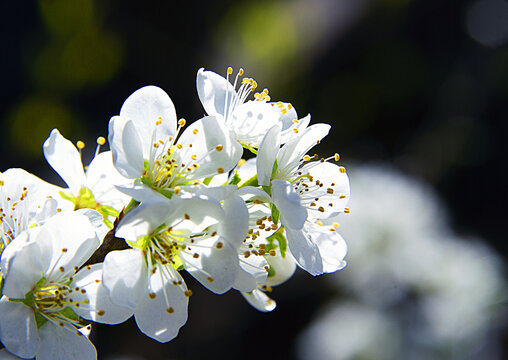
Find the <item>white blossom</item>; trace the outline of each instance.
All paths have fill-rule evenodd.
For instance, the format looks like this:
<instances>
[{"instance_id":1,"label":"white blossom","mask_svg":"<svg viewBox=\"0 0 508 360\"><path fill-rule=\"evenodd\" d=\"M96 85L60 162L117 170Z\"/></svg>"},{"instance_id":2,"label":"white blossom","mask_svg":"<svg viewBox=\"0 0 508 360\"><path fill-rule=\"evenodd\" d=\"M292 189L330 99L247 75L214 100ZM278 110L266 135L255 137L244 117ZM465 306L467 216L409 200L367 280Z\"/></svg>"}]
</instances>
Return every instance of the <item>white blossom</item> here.
<instances>
[{"instance_id":1,"label":"white blossom","mask_svg":"<svg viewBox=\"0 0 508 360\"><path fill-rule=\"evenodd\" d=\"M124 102L119 116L114 116L109 122L109 141L113 156L114 163L119 172L128 179L137 180L131 187L122 189L138 201L153 200L155 196L154 190L168 197L179 192L179 187L192 184L201 179L228 172L233 168L241 157L242 146L232 138L229 131L213 116L204 117L187 127L179 137L180 131L187 122L183 119L177 120L173 103L167 94L160 88L153 86L146 86L136 91Z\"/></svg>"},{"instance_id":2,"label":"white blossom","mask_svg":"<svg viewBox=\"0 0 508 360\"><path fill-rule=\"evenodd\" d=\"M277 124L281 126L281 135L284 143L290 139L298 129L307 127L311 116L299 120L295 109L290 103L276 102L270 102L270 97L267 89L253 95L255 100L247 101L248 97L257 87L257 82L251 78L242 78L244 72L241 68L236 76L233 84L228 80L233 71L232 67L227 69L227 77L225 78L211 71L200 68L197 75L197 89L199 97L204 108L209 115L215 116L231 130L238 141L252 147L258 147L264 136L269 129Z\"/></svg>"},{"instance_id":3,"label":"white blossom","mask_svg":"<svg viewBox=\"0 0 508 360\"><path fill-rule=\"evenodd\" d=\"M44 224L21 233L5 250L1 258L0 265L5 278L2 297L0 301L0 340L11 353L24 358L49 359L96 359L96 352L94 347L80 329L85 325L81 318L107 323L117 323L125 321L132 314L111 304L101 283L102 263L80 269L100 244L94 228L87 216L76 212L62 212L48 219Z\"/></svg>"}]
</instances>

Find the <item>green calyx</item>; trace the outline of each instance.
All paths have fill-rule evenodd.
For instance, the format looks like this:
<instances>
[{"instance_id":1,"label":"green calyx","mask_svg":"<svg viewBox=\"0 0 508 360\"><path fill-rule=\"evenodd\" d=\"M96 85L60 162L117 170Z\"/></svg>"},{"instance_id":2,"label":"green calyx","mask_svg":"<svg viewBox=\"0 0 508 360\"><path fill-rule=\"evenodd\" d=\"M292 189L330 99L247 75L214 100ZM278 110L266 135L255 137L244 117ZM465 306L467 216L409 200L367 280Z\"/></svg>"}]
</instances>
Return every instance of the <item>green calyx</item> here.
<instances>
[{"instance_id":1,"label":"green calyx","mask_svg":"<svg viewBox=\"0 0 508 360\"><path fill-rule=\"evenodd\" d=\"M61 191L59 193L63 199L73 202L75 206L73 210L84 209L92 209L98 211L103 217L103 221L107 227L111 229L113 228L113 223L107 218L111 216L115 218L119 216L119 212L112 207L105 205L101 205L97 203L90 189L82 187L79 192L78 196L75 196L69 192Z\"/></svg>"}]
</instances>

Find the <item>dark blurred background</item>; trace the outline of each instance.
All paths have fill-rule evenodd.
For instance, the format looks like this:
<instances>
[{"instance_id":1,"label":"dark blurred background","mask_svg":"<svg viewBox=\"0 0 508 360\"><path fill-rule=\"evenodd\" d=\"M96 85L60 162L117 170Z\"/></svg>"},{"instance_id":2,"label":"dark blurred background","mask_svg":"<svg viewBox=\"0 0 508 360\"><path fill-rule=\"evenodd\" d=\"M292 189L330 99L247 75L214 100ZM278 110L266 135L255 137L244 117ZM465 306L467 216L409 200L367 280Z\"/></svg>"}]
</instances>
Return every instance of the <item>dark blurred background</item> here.
<instances>
[{"instance_id":1,"label":"dark blurred background","mask_svg":"<svg viewBox=\"0 0 508 360\"><path fill-rule=\"evenodd\" d=\"M42 143L56 126L67 139L93 144L98 136L106 136L109 118L118 113L123 102L136 88L153 83L167 91L175 104L178 116L193 122L204 114L195 89L196 70L203 67L225 75L227 66L241 67L277 100L292 102L301 117L311 112L313 122L331 123L333 129L318 151L324 155L340 152L346 168L350 162L380 161L432 184L448 208L453 229L459 234L476 234L505 258L508 252L506 211L508 174L507 150L508 118L508 2L501 0L375 0L169 1L44 0L28 2L14 1L2 3L1 42L1 170L20 166L52 183L63 184L42 157ZM235 291L219 297L206 292L189 278L189 286L195 293L190 302L189 319L177 339L162 345L140 334L133 321L119 326L98 326L93 336L100 358L127 356L142 359L255 359L294 359L294 340L320 307L329 300L330 291L322 279L301 273L273 293L279 307L271 314L256 313ZM84 158L92 156L94 144L84 150Z\"/></svg>"}]
</instances>

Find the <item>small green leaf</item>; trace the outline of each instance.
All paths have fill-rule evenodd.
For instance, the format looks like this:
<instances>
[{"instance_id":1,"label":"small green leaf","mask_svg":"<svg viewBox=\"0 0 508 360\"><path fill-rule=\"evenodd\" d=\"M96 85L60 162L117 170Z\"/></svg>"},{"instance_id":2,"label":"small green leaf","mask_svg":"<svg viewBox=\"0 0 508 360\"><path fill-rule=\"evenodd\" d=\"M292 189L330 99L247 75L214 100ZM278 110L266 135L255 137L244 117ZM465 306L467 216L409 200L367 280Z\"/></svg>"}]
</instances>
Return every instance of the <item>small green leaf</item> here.
<instances>
[{"instance_id":1,"label":"small green leaf","mask_svg":"<svg viewBox=\"0 0 508 360\"><path fill-rule=\"evenodd\" d=\"M130 200L130 201L123 211L124 213L125 214L126 214L136 207L141 203L133 199Z\"/></svg>"},{"instance_id":2,"label":"small green leaf","mask_svg":"<svg viewBox=\"0 0 508 360\"><path fill-rule=\"evenodd\" d=\"M213 176L209 177L208 177L203 180L203 182L205 185L209 185L209 184L213 178Z\"/></svg>"},{"instance_id":3,"label":"small green leaf","mask_svg":"<svg viewBox=\"0 0 508 360\"><path fill-rule=\"evenodd\" d=\"M264 185L263 187L262 185L262 188L267 194L271 196L271 186Z\"/></svg>"},{"instance_id":4,"label":"small green leaf","mask_svg":"<svg viewBox=\"0 0 508 360\"><path fill-rule=\"evenodd\" d=\"M255 155L257 155L257 150L253 147L246 143L241 141L238 142L243 146L241 147L243 147L251 152Z\"/></svg>"},{"instance_id":5,"label":"small green leaf","mask_svg":"<svg viewBox=\"0 0 508 360\"><path fill-rule=\"evenodd\" d=\"M257 174L254 175L254 176L247 180L238 187L241 188L245 186L252 186L256 187L259 186L257 178Z\"/></svg>"},{"instance_id":6,"label":"small green leaf","mask_svg":"<svg viewBox=\"0 0 508 360\"><path fill-rule=\"evenodd\" d=\"M76 198L71 193L63 191L59 191L60 196L64 199L70 201L74 203L76 203Z\"/></svg>"},{"instance_id":7,"label":"small green leaf","mask_svg":"<svg viewBox=\"0 0 508 360\"><path fill-rule=\"evenodd\" d=\"M110 216L117 217L119 216L119 212L117 210L110 206L104 205L99 205L96 209L97 211L105 217Z\"/></svg>"},{"instance_id":8,"label":"small green leaf","mask_svg":"<svg viewBox=\"0 0 508 360\"><path fill-rule=\"evenodd\" d=\"M36 325L38 329L48 321L46 318L41 315L38 311L34 311L35 318L36 324Z\"/></svg>"},{"instance_id":9,"label":"small green leaf","mask_svg":"<svg viewBox=\"0 0 508 360\"><path fill-rule=\"evenodd\" d=\"M240 183L241 181L241 179L239 175L237 170L235 170L235 172L233 176L229 182L229 184L234 185L236 185Z\"/></svg>"},{"instance_id":10,"label":"small green leaf","mask_svg":"<svg viewBox=\"0 0 508 360\"><path fill-rule=\"evenodd\" d=\"M277 159L276 159L273 165L272 172L272 178L274 178L277 170L278 168L278 164Z\"/></svg>"},{"instance_id":11,"label":"small green leaf","mask_svg":"<svg viewBox=\"0 0 508 360\"><path fill-rule=\"evenodd\" d=\"M272 222L276 225L277 225L279 221L280 213L276 206L274 204L270 204L271 212Z\"/></svg>"},{"instance_id":12,"label":"small green leaf","mask_svg":"<svg viewBox=\"0 0 508 360\"><path fill-rule=\"evenodd\" d=\"M268 278L273 277L277 274L276 273L273 267L270 266L269 268L268 275L267 274Z\"/></svg>"}]
</instances>

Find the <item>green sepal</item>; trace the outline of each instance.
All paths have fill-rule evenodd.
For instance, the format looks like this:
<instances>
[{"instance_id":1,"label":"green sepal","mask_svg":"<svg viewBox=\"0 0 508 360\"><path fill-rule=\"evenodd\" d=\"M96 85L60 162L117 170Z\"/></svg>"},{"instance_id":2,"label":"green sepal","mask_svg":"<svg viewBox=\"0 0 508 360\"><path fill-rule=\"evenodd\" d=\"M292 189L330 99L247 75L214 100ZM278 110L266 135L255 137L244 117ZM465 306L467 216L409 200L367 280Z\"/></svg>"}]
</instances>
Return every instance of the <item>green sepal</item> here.
<instances>
[{"instance_id":1,"label":"green sepal","mask_svg":"<svg viewBox=\"0 0 508 360\"><path fill-rule=\"evenodd\" d=\"M60 196L64 199L70 201L75 204L76 203L76 199L72 193L64 191L59 191Z\"/></svg>"},{"instance_id":2,"label":"green sepal","mask_svg":"<svg viewBox=\"0 0 508 360\"><path fill-rule=\"evenodd\" d=\"M257 155L257 149L256 149L250 145L244 142L240 141L239 142L242 146L244 148L248 150L254 154L255 155Z\"/></svg>"},{"instance_id":3,"label":"green sepal","mask_svg":"<svg viewBox=\"0 0 508 360\"><path fill-rule=\"evenodd\" d=\"M38 329L48 321L45 317L41 315L39 311L34 311L34 315L36 323L37 329Z\"/></svg>"},{"instance_id":4,"label":"green sepal","mask_svg":"<svg viewBox=\"0 0 508 360\"><path fill-rule=\"evenodd\" d=\"M106 218L103 218L103 222L111 231L114 227L114 226L112 222Z\"/></svg>"},{"instance_id":5,"label":"green sepal","mask_svg":"<svg viewBox=\"0 0 508 360\"><path fill-rule=\"evenodd\" d=\"M66 307L59 312L61 314L66 318L79 322L83 321L82 320L70 307Z\"/></svg>"},{"instance_id":6,"label":"green sepal","mask_svg":"<svg viewBox=\"0 0 508 360\"><path fill-rule=\"evenodd\" d=\"M275 239L278 243L282 257L285 258L287 249L287 243L286 239L283 234L279 231L281 229L279 229L266 239L272 244Z\"/></svg>"},{"instance_id":7,"label":"green sepal","mask_svg":"<svg viewBox=\"0 0 508 360\"><path fill-rule=\"evenodd\" d=\"M272 169L272 178L275 178L275 175L278 168L278 164L277 159L275 159Z\"/></svg>"},{"instance_id":8,"label":"green sepal","mask_svg":"<svg viewBox=\"0 0 508 360\"><path fill-rule=\"evenodd\" d=\"M96 209L99 213L105 217L110 216L117 217L119 216L119 212L117 210L110 206L104 205L98 205Z\"/></svg>"},{"instance_id":9,"label":"green sepal","mask_svg":"<svg viewBox=\"0 0 508 360\"><path fill-rule=\"evenodd\" d=\"M276 274L276 273L273 267L270 266L269 269L267 277L270 278L275 276Z\"/></svg>"},{"instance_id":10,"label":"green sepal","mask_svg":"<svg viewBox=\"0 0 508 360\"><path fill-rule=\"evenodd\" d=\"M92 193L88 188L84 187L80 189L78 197L75 200L75 210L88 208L91 209L95 209L97 206L97 204Z\"/></svg>"},{"instance_id":11,"label":"green sepal","mask_svg":"<svg viewBox=\"0 0 508 360\"><path fill-rule=\"evenodd\" d=\"M123 211L124 214L126 214L136 207L141 203L133 199L130 200L130 201Z\"/></svg>"},{"instance_id":12,"label":"green sepal","mask_svg":"<svg viewBox=\"0 0 508 360\"><path fill-rule=\"evenodd\" d=\"M272 203L270 204L271 212L272 222L276 225L278 225L280 214L280 213L276 206Z\"/></svg>"},{"instance_id":13,"label":"green sepal","mask_svg":"<svg viewBox=\"0 0 508 360\"><path fill-rule=\"evenodd\" d=\"M174 193L174 191L173 190L163 189L157 189L158 192L164 196L169 199L171 199Z\"/></svg>"},{"instance_id":14,"label":"green sepal","mask_svg":"<svg viewBox=\"0 0 508 360\"><path fill-rule=\"evenodd\" d=\"M208 177L203 180L203 183L208 186L211 181L213 178L213 176L209 177Z\"/></svg>"},{"instance_id":15,"label":"green sepal","mask_svg":"<svg viewBox=\"0 0 508 360\"><path fill-rule=\"evenodd\" d=\"M267 194L271 196L271 186L265 185L263 185L262 188Z\"/></svg>"},{"instance_id":16,"label":"green sepal","mask_svg":"<svg viewBox=\"0 0 508 360\"><path fill-rule=\"evenodd\" d=\"M237 170L235 170L235 172L230 181L229 180L229 184L234 185L238 185L241 181L241 177L239 175Z\"/></svg>"},{"instance_id":17,"label":"green sepal","mask_svg":"<svg viewBox=\"0 0 508 360\"><path fill-rule=\"evenodd\" d=\"M252 186L256 187L259 186L257 176L257 174L255 174L255 175L247 180L238 187L241 188L245 186Z\"/></svg>"}]
</instances>

